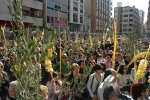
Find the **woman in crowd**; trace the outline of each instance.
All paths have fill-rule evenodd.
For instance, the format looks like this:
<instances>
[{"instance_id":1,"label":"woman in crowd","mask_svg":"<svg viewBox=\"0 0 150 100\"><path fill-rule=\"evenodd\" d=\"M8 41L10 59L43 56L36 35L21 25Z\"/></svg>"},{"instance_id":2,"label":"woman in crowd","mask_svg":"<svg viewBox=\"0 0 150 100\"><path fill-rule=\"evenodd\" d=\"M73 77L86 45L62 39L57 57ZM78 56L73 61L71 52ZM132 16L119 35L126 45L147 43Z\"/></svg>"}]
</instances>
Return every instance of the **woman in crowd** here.
<instances>
[{"instance_id":1,"label":"woman in crowd","mask_svg":"<svg viewBox=\"0 0 150 100\"><path fill-rule=\"evenodd\" d=\"M97 92L97 90L99 85L103 80L103 76L102 71L103 73L103 67L100 65L96 65L94 66L95 72L96 73L91 74L88 81L87 86L88 92L89 90L89 96L90 94L89 100L95 100Z\"/></svg>"},{"instance_id":2,"label":"woman in crowd","mask_svg":"<svg viewBox=\"0 0 150 100\"><path fill-rule=\"evenodd\" d=\"M40 88L42 92L42 97L43 95L44 100L48 100L48 88L46 86L42 85L40 85Z\"/></svg>"},{"instance_id":3,"label":"woman in crowd","mask_svg":"<svg viewBox=\"0 0 150 100\"><path fill-rule=\"evenodd\" d=\"M81 73L80 75L79 72L80 67L77 63L73 63L70 68L70 72L71 71L69 76L67 80L69 83L70 81L70 90L71 88L72 98L75 100L82 100L82 90L81 92L82 85L78 83L82 82L81 81L82 77Z\"/></svg>"},{"instance_id":4,"label":"woman in crowd","mask_svg":"<svg viewBox=\"0 0 150 100\"><path fill-rule=\"evenodd\" d=\"M119 79L119 84L120 86L124 86L127 85L129 78L130 80L130 75L128 71L128 67L124 66L125 65L120 65L119 70L117 76Z\"/></svg>"},{"instance_id":5,"label":"woman in crowd","mask_svg":"<svg viewBox=\"0 0 150 100\"><path fill-rule=\"evenodd\" d=\"M131 91L130 89L133 100L148 100L146 99L147 91L148 87L143 83L137 82L138 83L133 83L131 87Z\"/></svg>"},{"instance_id":6,"label":"woman in crowd","mask_svg":"<svg viewBox=\"0 0 150 100\"><path fill-rule=\"evenodd\" d=\"M46 85L48 88L48 96L49 100L57 100L58 98L58 93L60 92L60 88L62 84L60 80L58 80L58 74L54 72L53 71L53 76L50 76L50 78Z\"/></svg>"}]
</instances>

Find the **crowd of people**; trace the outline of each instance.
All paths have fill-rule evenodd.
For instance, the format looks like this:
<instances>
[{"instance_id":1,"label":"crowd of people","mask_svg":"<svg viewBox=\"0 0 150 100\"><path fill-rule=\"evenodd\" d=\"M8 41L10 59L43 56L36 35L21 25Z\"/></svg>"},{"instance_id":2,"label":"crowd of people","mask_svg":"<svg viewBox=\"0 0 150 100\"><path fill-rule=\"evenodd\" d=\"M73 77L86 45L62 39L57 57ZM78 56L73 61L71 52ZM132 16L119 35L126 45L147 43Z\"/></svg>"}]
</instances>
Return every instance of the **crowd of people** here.
<instances>
[{"instance_id":1,"label":"crowd of people","mask_svg":"<svg viewBox=\"0 0 150 100\"><path fill-rule=\"evenodd\" d=\"M46 70L45 62L41 62L41 83L40 87L42 94L44 100L150 100L149 95L149 83L148 81L150 73L150 65L147 63L147 70L145 70L145 76L137 82L134 82L134 64L128 67L127 66L131 60L130 54L126 54L123 52L121 47L117 47L116 55L114 65L112 61L113 49L113 45L111 41L107 41L106 44L99 47L90 46L88 47L81 43L79 44L78 48L75 48L73 54L72 58L70 58L69 51L74 44L74 41L70 41L67 45L67 51L63 52L60 54L59 49L60 49L59 44L60 44L58 40L53 50L53 55L57 56L52 61L53 71L52 75ZM1 53L0 58L0 100L6 100L7 97L11 100L16 100L16 89L18 82L14 74L11 70L14 61L16 56L17 56L17 52L11 51L5 54L5 55ZM40 63L33 54L32 61L34 63ZM40 46L37 46L36 49L40 54ZM139 60L144 59L143 57L137 59L137 64L139 64ZM84 51L87 51L91 54L87 55ZM85 69L92 69L87 73ZM61 65L61 71L60 68L60 63ZM61 58L59 60L60 56L61 54ZM61 45L64 47L64 44Z\"/></svg>"}]
</instances>

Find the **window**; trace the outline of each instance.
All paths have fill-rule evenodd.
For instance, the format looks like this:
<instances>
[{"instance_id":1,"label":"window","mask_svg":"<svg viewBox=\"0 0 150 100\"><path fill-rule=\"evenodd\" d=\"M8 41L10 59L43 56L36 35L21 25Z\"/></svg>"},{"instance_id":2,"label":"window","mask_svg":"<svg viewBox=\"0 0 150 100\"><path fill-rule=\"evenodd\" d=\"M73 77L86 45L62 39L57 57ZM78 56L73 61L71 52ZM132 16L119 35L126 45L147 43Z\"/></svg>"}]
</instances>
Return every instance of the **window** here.
<instances>
[{"instance_id":1,"label":"window","mask_svg":"<svg viewBox=\"0 0 150 100\"><path fill-rule=\"evenodd\" d=\"M124 10L125 13L129 12L127 11L129 10Z\"/></svg>"},{"instance_id":2,"label":"window","mask_svg":"<svg viewBox=\"0 0 150 100\"><path fill-rule=\"evenodd\" d=\"M62 5L62 11L63 13L67 13L67 6L66 5Z\"/></svg>"},{"instance_id":3,"label":"window","mask_svg":"<svg viewBox=\"0 0 150 100\"><path fill-rule=\"evenodd\" d=\"M127 31L127 29L123 29L123 31Z\"/></svg>"},{"instance_id":4,"label":"window","mask_svg":"<svg viewBox=\"0 0 150 100\"><path fill-rule=\"evenodd\" d=\"M80 13L83 13L83 6L81 4L80 9Z\"/></svg>"},{"instance_id":5,"label":"window","mask_svg":"<svg viewBox=\"0 0 150 100\"><path fill-rule=\"evenodd\" d=\"M129 24L129 26L132 26L132 24Z\"/></svg>"},{"instance_id":6,"label":"window","mask_svg":"<svg viewBox=\"0 0 150 100\"><path fill-rule=\"evenodd\" d=\"M56 2L55 3L55 11L56 11L60 10L61 12L61 4Z\"/></svg>"},{"instance_id":7,"label":"window","mask_svg":"<svg viewBox=\"0 0 150 100\"><path fill-rule=\"evenodd\" d=\"M128 19L124 19L124 22L128 22Z\"/></svg>"},{"instance_id":8,"label":"window","mask_svg":"<svg viewBox=\"0 0 150 100\"><path fill-rule=\"evenodd\" d=\"M133 17L133 14L130 14L130 17Z\"/></svg>"},{"instance_id":9,"label":"window","mask_svg":"<svg viewBox=\"0 0 150 100\"><path fill-rule=\"evenodd\" d=\"M73 16L73 20L74 22L78 22L77 18L77 14L74 13Z\"/></svg>"},{"instance_id":10,"label":"window","mask_svg":"<svg viewBox=\"0 0 150 100\"><path fill-rule=\"evenodd\" d=\"M133 12L133 9L130 9L130 12Z\"/></svg>"},{"instance_id":11,"label":"window","mask_svg":"<svg viewBox=\"0 0 150 100\"><path fill-rule=\"evenodd\" d=\"M124 15L124 17L128 17L128 15Z\"/></svg>"},{"instance_id":12,"label":"window","mask_svg":"<svg viewBox=\"0 0 150 100\"><path fill-rule=\"evenodd\" d=\"M127 24L123 24L123 27L127 27Z\"/></svg>"},{"instance_id":13,"label":"window","mask_svg":"<svg viewBox=\"0 0 150 100\"><path fill-rule=\"evenodd\" d=\"M78 11L78 4L74 2L73 5L73 9L76 11Z\"/></svg>"},{"instance_id":14,"label":"window","mask_svg":"<svg viewBox=\"0 0 150 100\"><path fill-rule=\"evenodd\" d=\"M55 3L56 2L49 0L47 0L47 8L50 9L54 10L55 6L54 2Z\"/></svg>"},{"instance_id":15,"label":"window","mask_svg":"<svg viewBox=\"0 0 150 100\"><path fill-rule=\"evenodd\" d=\"M131 19L129 19L129 22L134 21Z\"/></svg>"}]
</instances>

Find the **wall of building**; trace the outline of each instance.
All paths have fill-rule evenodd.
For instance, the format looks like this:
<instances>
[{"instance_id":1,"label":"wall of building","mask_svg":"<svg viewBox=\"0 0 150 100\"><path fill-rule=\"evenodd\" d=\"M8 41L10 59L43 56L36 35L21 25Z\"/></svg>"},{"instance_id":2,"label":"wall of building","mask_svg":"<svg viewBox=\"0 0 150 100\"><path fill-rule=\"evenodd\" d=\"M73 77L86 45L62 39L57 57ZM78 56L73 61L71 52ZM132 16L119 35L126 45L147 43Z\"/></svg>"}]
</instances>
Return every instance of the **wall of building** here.
<instances>
[{"instance_id":1,"label":"wall of building","mask_svg":"<svg viewBox=\"0 0 150 100\"><path fill-rule=\"evenodd\" d=\"M23 19L24 23L29 25L30 26L43 26L43 12L42 14L43 10L43 2L41 2L37 0L38 1L30 0L23 0L22 6L23 12L22 11L23 15ZM1 4L0 2L0 22L3 23L8 23L5 25L9 25L10 24L9 20L10 22L10 18L9 11L5 2L5 0L0 0ZM13 9L12 10L13 12Z\"/></svg>"},{"instance_id":2,"label":"wall of building","mask_svg":"<svg viewBox=\"0 0 150 100\"><path fill-rule=\"evenodd\" d=\"M136 33L140 34L140 29L141 31L140 26L140 21L139 10L133 6L134 7L126 6L124 7L116 7L114 11L114 18L116 19L117 25L117 32L120 34L124 34L129 33L133 30L136 30Z\"/></svg>"},{"instance_id":3,"label":"wall of building","mask_svg":"<svg viewBox=\"0 0 150 100\"><path fill-rule=\"evenodd\" d=\"M68 0L46 0L44 7L45 11L44 15L45 17L44 24L45 26L48 25L54 28L58 28L59 24L60 21L60 26L61 30L66 29L68 25L68 20L67 22L68 18ZM61 19L58 19L58 15L59 17Z\"/></svg>"},{"instance_id":4,"label":"wall of building","mask_svg":"<svg viewBox=\"0 0 150 100\"><path fill-rule=\"evenodd\" d=\"M84 17L84 5L85 7L84 2L85 4L84 0L69 0L68 2L69 10L68 14L69 18L68 17L69 24L68 22L69 26L70 31L83 31Z\"/></svg>"}]
</instances>

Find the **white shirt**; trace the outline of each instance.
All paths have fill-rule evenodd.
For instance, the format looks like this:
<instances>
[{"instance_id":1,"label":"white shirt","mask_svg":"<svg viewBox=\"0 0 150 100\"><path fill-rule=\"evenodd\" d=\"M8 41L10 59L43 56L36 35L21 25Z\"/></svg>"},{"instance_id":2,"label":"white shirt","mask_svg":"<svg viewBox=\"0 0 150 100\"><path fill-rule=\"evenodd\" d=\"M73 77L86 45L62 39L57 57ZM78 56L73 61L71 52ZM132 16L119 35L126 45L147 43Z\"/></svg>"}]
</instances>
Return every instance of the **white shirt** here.
<instances>
[{"instance_id":1,"label":"white shirt","mask_svg":"<svg viewBox=\"0 0 150 100\"><path fill-rule=\"evenodd\" d=\"M95 76L96 73L94 73L90 75L89 79L87 84L87 89L88 89L89 93L90 94L90 97L94 97L94 94L93 93L96 91L97 86L98 82ZM101 76L100 82L103 82L104 75L102 73L100 74ZM92 80L93 80L93 84L92 84ZM94 76L94 79L93 79ZM92 84L92 86L91 85ZM91 88L92 87L92 88Z\"/></svg>"},{"instance_id":2,"label":"white shirt","mask_svg":"<svg viewBox=\"0 0 150 100\"><path fill-rule=\"evenodd\" d=\"M109 84L112 83L115 77L111 75L110 75L104 80L103 84L102 82L98 88L98 98L99 96L100 100L104 100L103 97L103 93L104 89L108 83Z\"/></svg>"},{"instance_id":3,"label":"white shirt","mask_svg":"<svg viewBox=\"0 0 150 100\"><path fill-rule=\"evenodd\" d=\"M123 75L118 73L117 76L119 79L119 85L122 86L126 85L128 81L126 80L130 79L130 75L128 74L123 74Z\"/></svg>"}]
</instances>

